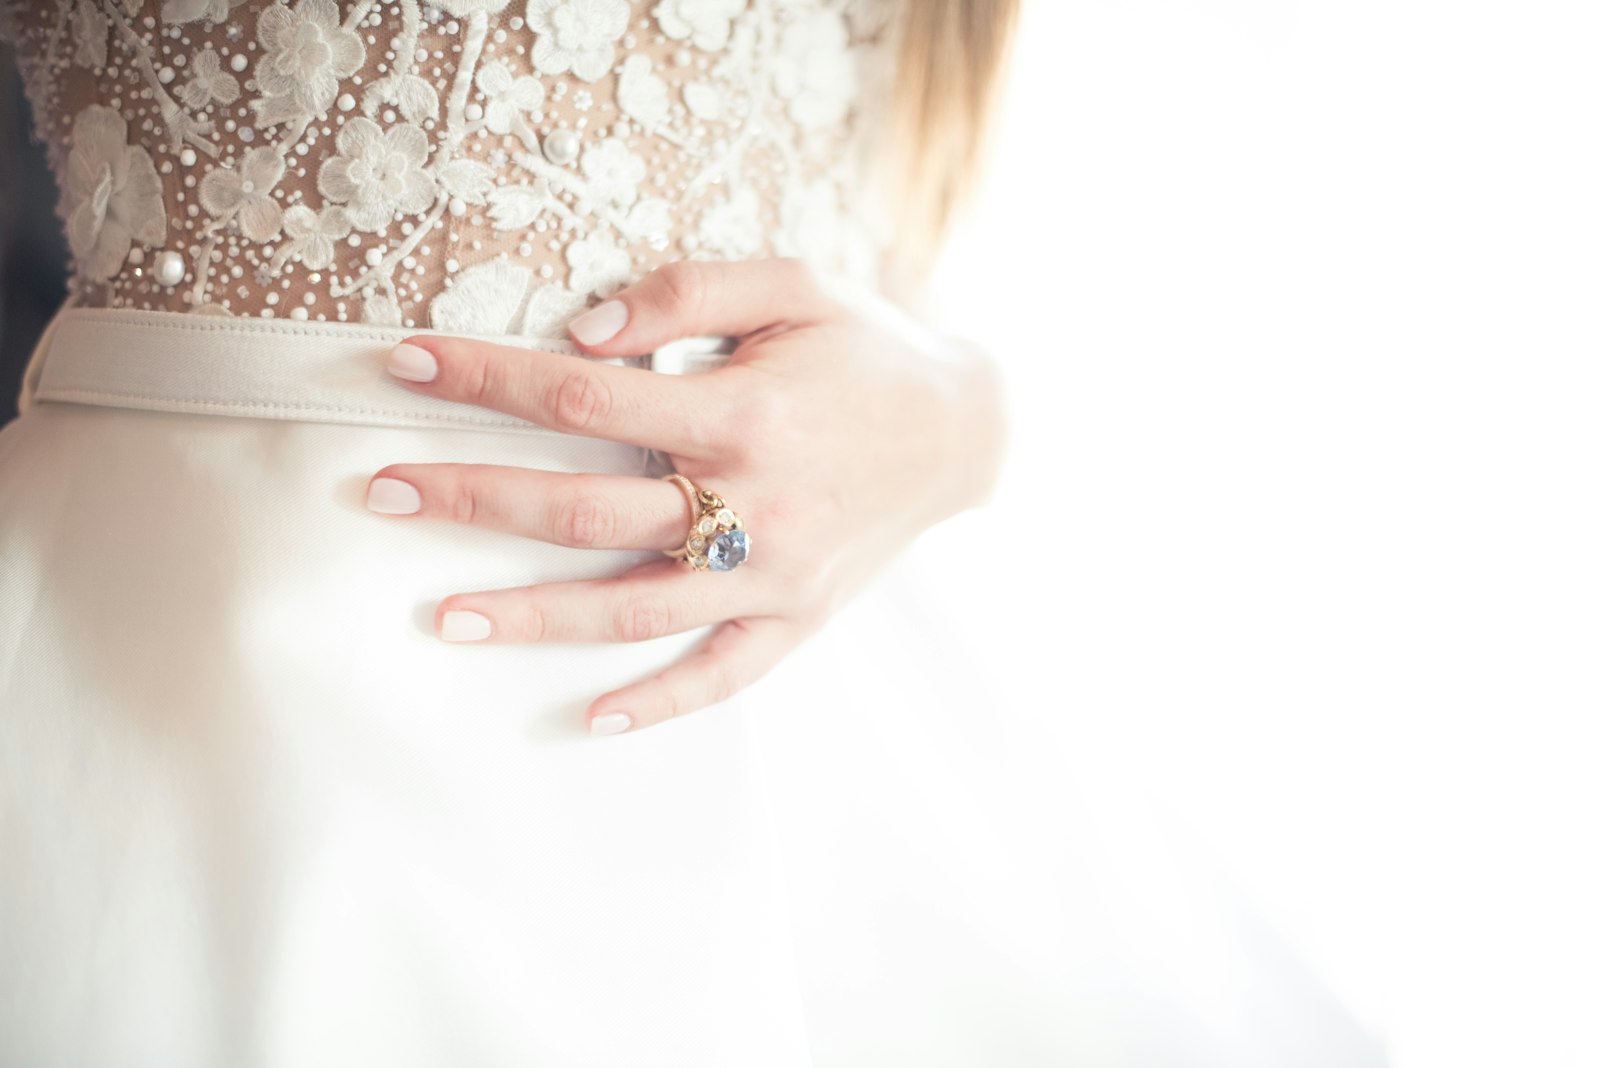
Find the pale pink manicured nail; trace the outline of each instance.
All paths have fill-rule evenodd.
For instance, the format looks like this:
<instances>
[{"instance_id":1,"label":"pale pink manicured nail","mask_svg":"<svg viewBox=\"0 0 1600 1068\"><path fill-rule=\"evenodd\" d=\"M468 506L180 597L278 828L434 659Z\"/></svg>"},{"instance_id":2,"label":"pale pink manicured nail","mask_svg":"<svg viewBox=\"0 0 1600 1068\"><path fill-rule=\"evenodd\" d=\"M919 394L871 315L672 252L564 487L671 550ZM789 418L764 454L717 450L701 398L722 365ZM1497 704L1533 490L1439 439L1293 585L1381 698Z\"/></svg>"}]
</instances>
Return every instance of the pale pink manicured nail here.
<instances>
[{"instance_id":1,"label":"pale pink manicured nail","mask_svg":"<svg viewBox=\"0 0 1600 1068\"><path fill-rule=\"evenodd\" d=\"M486 638L491 634L492 625L488 617L476 612L464 610L454 610L444 613L440 629L440 637L447 641L474 641Z\"/></svg>"},{"instance_id":2,"label":"pale pink manicured nail","mask_svg":"<svg viewBox=\"0 0 1600 1068\"><path fill-rule=\"evenodd\" d=\"M431 382L437 374L437 362L434 356L426 350L414 345L403 343L394 347L390 352L388 360L388 371L397 377L418 382Z\"/></svg>"},{"instance_id":3,"label":"pale pink manicured nail","mask_svg":"<svg viewBox=\"0 0 1600 1068\"><path fill-rule=\"evenodd\" d=\"M412 514L418 512L421 506L420 493L413 485L402 480L386 477L381 477L373 480L369 487L367 506L373 511L388 514Z\"/></svg>"},{"instance_id":4,"label":"pale pink manicured nail","mask_svg":"<svg viewBox=\"0 0 1600 1068\"><path fill-rule=\"evenodd\" d=\"M630 728L633 722L628 714L619 712L613 712L600 715L593 718L590 723L590 730L593 735L609 735L623 732Z\"/></svg>"},{"instance_id":5,"label":"pale pink manicured nail","mask_svg":"<svg viewBox=\"0 0 1600 1068\"><path fill-rule=\"evenodd\" d=\"M587 345L600 344L616 336L628 323L628 310L626 305L618 300L609 300L573 320L569 325L569 331L576 340Z\"/></svg>"}]
</instances>

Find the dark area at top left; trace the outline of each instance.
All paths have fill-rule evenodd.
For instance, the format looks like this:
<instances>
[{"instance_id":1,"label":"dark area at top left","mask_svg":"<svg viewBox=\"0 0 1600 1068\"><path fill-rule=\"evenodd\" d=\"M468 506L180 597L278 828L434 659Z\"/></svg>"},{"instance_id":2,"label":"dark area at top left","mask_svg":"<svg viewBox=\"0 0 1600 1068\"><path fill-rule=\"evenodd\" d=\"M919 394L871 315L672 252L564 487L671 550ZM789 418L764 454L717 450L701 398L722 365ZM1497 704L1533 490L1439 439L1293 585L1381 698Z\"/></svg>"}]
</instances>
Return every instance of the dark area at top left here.
<instances>
[{"instance_id":1,"label":"dark area at top left","mask_svg":"<svg viewBox=\"0 0 1600 1068\"><path fill-rule=\"evenodd\" d=\"M55 209L57 195L41 144L31 138L31 118L11 50L0 46L0 426L14 418L24 367L40 334L65 297L68 253Z\"/></svg>"}]
</instances>

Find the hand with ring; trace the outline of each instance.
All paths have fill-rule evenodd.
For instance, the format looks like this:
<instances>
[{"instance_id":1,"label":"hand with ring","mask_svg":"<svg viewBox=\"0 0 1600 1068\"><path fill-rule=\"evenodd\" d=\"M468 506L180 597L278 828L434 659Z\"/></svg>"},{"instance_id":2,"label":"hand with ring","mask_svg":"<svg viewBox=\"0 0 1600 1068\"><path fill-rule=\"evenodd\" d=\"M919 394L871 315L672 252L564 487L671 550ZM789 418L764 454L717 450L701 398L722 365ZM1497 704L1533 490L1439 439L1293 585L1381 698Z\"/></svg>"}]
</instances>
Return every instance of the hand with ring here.
<instances>
[{"instance_id":1,"label":"hand with ring","mask_svg":"<svg viewBox=\"0 0 1600 1068\"><path fill-rule=\"evenodd\" d=\"M704 374L671 375L566 355L439 336L414 336L394 349L388 370L411 389L511 414L559 431L654 448L670 458L679 479L561 473L487 464L391 464L369 483L369 505L376 511L465 522L572 547L658 549L669 555L615 577L450 595L437 606L435 623L444 639L518 643L639 641L714 625L704 644L660 673L595 698L586 714L595 734L639 729L726 699L762 675L825 621L925 528L990 498L1007 438L1000 377L992 358L970 345L931 333L877 295L834 288L793 258L743 262L680 261L666 265L575 320L569 329L584 353L601 358L643 355L682 336L725 335L739 339L727 365Z\"/></svg>"}]
</instances>

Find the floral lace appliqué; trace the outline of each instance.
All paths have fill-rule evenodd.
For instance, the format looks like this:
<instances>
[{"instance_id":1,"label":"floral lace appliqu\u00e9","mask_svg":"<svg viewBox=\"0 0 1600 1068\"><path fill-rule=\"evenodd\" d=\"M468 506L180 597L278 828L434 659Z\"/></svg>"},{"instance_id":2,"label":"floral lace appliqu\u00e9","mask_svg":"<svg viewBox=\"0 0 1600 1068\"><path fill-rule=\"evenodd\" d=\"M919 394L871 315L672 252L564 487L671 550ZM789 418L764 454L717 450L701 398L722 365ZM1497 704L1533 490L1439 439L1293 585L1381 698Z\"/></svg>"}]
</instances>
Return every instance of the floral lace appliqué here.
<instances>
[{"instance_id":1,"label":"floral lace appliqu\u00e9","mask_svg":"<svg viewBox=\"0 0 1600 1068\"><path fill-rule=\"evenodd\" d=\"M869 279L885 228L858 193L893 51L889 0L0 0L0 31L17 45L35 117L57 173L79 300L90 306L369 322L487 333L554 333L586 306L673 258L796 255Z\"/></svg>"}]
</instances>

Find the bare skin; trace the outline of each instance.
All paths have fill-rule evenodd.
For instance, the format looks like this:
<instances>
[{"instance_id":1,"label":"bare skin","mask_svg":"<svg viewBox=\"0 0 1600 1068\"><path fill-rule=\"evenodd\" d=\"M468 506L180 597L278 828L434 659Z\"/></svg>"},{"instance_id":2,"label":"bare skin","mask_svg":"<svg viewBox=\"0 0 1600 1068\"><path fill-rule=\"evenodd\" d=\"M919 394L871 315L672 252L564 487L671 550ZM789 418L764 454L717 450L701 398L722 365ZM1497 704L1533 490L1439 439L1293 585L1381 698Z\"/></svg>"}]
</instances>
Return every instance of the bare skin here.
<instances>
[{"instance_id":1,"label":"bare skin","mask_svg":"<svg viewBox=\"0 0 1600 1068\"><path fill-rule=\"evenodd\" d=\"M683 261L660 268L571 326L584 352L595 357L637 356L683 336L713 334L741 339L727 366L703 375L667 375L563 355L438 336L413 336L390 367L409 389L505 412L557 430L660 449L688 479L721 495L741 516L753 542L750 560L730 573L704 573L666 556L612 578L456 594L441 600L434 618L442 637L504 643L638 641L713 625L706 642L659 673L597 697L585 713L595 733L637 730L726 699L759 678L848 601L925 528L990 498L1008 437L1002 383L994 360L973 346L929 332L880 297L832 289L795 259L733 263ZM547 472L504 465L394 464L377 472L384 494L405 496L410 517L445 518L568 546L665 550L683 546L690 515L685 495L675 483L653 478Z\"/></svg>"}]
</instances>

